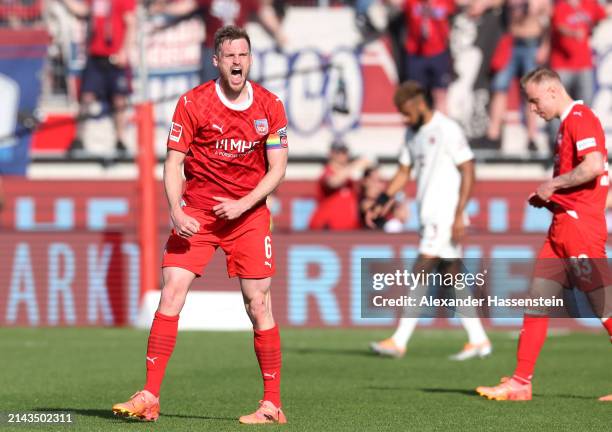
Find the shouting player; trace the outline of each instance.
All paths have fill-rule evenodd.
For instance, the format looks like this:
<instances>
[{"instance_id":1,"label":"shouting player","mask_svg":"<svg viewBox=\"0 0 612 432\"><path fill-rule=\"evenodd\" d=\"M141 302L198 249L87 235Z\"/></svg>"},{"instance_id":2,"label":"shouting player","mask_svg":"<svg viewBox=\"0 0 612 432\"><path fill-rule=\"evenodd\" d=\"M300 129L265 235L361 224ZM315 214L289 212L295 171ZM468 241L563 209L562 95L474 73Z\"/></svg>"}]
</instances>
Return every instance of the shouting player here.
<instances>
[{"instance_id":1,"label":"shouting player","mask_svg":"<svg viewBox=\"0 0 612 432\"><path fill-rule=\"evenodd\" d=\"M366 222L370 226L390 209L391 197L404 188L413 169L417 183L417 200L421 225L420 234L419 255L412 271L416 274L422 271L427 273L439 270L445 274L460 271L461 248L460 243L464 235L465 225L465 209L474 183L474 156L459 125L439 111L433 111L431 100L422 86L414 81L407 81L398 88L393 100L409 128L406 142L401 151L398 171L376 203L366 214ZM468 334L469 341L461 351L450 358L460 361L476 357L487 357L493 350L475 310L461 315L461 322ZM400 319L398 327L392 337L379 342L373 342L370 346L373 351L383 356L402 357L405 353L405 348L418 322L418 317L405 317Z\"/></svg>"},{"instance_id":2,"label":"shouting player","mask_svg":"<svg viewBox=\"0 0 612 432\"><path fill-rule=\"evenodd\" d=\"M530 204L537 207L546 207L554 213L545 243L539 253L529 295L535 297L562 295L563 286L575 284L584 291L595 312L601 319L608 333L612 336L612 321L610 313L608 280L606 276L606 248L607 230L604 210L608 188L607 155L604 132L597 116L580 101L575 101L568 95L557 73L547 68L537 68L522 78L521 85L527 97L530 109L546 121L559 118L561 123L557 136L553 178L539 186L536 191L529 199ZM525 311L517 352L517 365L512 377L503 379L499 385L491 387L479 387L475 390L482 396L496 400L532 400L532 377L537 359L546 338L549 310L533 308ZM612 400L610 395L599 400Z\"/></svg>"},{"instance_id":3,"label":"shouting player","mask_svg":"<svg viewBox=\"0 0 612 432\"><path fill-rule=\"evenodd\" d=\"M285 174L288 150L286 130L287 122L282 102L272 93L247 79L252 62L250 39L246 31L234 26L225 26L216 33L214 64L219 70L219 79L199 86L181 96L176 107L167 145L168 151L164 169L164 184L174 228L166 244L163 260L163 286L160 303L151 327L146 357L146 385L127 402L113 405L115 414L155 421L159 415L159 393L166 367L175 346L179 316L191 284L201 273L219 246L225 252L228 276L238 276L247 314L254 326L254 346L263 379L264 394L258 409L252 414L240 417L241 424L286 423L280 400L281 352L279 329L273 318L270 293L271 279L275 269L270 230L270 215L265 204L266 197L279 185ZM187 182L184 188L183 171Z\"/></svg>"}]
</instances>

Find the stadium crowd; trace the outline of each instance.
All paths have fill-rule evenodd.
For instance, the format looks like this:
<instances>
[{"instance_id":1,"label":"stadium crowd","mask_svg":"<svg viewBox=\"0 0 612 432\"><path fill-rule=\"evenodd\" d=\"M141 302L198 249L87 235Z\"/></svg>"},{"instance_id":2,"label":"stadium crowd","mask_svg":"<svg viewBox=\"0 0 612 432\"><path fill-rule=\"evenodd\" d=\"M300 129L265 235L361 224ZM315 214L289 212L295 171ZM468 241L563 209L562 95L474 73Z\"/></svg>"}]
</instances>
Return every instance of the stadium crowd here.
<instances>
[{"instance_id":1,"label":"stadium crowd","mask_svg":"<svg viewBox=\"0 0 612 432\"><path fill-rule=\"evenodd\" d=\"M171 18L168 25L175 25L185 18L200 17L205 25L206 36L202 43L202 80L213 78L215 72L211 62L211 36L222 24L233 23L243 25L250 20L260 21L282 51L287 39L286 31L282 27L282 20L289 6L314 6L353 7L355 11L355 25L365 42L387 35L392 43L399 81L414 80L422 84L432 95L435 108L444 113L448 112L447 89L456 76L450 42L453 18L463 10L472 20L479 20L486 16L496 22L501 34L486 66L490 96L488 129L478 144L482 148L500 149L506 117L509 90L514 80L538 65L548 65L560 75L571 96L591 104L596 86L590 39L596 26L612 12L612 4L605 5L595 0L373 0L337 1L211 0L157 0L146 4L150 20L161 14ZM126 118L122 115L132 88L129 53L135 53L136 37L131 29L134 25L136 2L127 0L97 0L93 1L69 0L1 0L0 5L0 26L12 28L47 27L52 37L46 74L46 89L50 92L67 92L80 101L80 116L87 115L94 100L107 101L117 131L116 152L123 157L126 153L123 136ZM60 37L58 13L70 13L87 22L87 62L82 73L80 91L70 89L67 50L74 49ZM539 129L535 115L523 108L521 117L526 125L527 137L526 149L536 155ZM83 148L80 127L68 151L67 156L75 156ZM548 146L552 153L557 122L548 125ZM385 9L385 20L375 22L373 10Z\"/></svg>"}]
</instances>

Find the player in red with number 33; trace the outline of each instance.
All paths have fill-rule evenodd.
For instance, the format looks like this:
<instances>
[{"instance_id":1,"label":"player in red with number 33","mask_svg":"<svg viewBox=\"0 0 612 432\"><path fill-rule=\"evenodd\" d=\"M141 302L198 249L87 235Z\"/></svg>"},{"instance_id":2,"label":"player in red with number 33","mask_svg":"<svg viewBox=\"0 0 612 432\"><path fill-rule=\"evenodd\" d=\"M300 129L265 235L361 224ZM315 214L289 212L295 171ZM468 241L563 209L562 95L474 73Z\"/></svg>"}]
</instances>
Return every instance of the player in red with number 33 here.
<instances>
[{"instance_id":1,"label":"player in red with number 33","mask_svg":"<svg viewBox=\"0 0 612 432\"><path fill-rule=\"evenodd\" d=\"M529 295L533 298L563 297L563 288L575 287L584 292L595 314L600 318L608 333L612 338L612 313L610 275L607 266L606 246L607 232L604 210L608 188L607 153L604 133L598 117L580 101L573 101L563 86L557 73L547 68L537 68L522 78L521 83L531 110L547 121L560 117L561 122L557 136L553 178L539 186L528 202L535 207L547 207L554 215L545 242L538 256ZM528 308L525 312L517 350L517 365L512 377L503 379L500 384L492 387L482 386L476 389L481 396L496 400L532 400L532 377L537 359L546 337L550 311L546 308ZM606 396L599 399L605 401L612 400L612 396Z\"/></svg>"},{"instance_id":2,"label":"player in red with number 33","mask_svg":"<svg viewBox=\"0 0 612 432\"><path fill-rule=\"evenodd\" d=\"M174 227L166 245L163 260L163 286L160 303L151 327L146 358L146 385L127 402L114 405L113 410L116 414L154 421L159 417L159 393L167 363L175 346L179 316L191 283L200 275L218 247L225 252L229 277L238 276L247 313L254 327L254 347L263 378L264 393L258 409L252 414L240 417L240 423L286 423L280 400L281 354L279 331L272 314L270 293L271 277L275 270L270 231L270 215L265 205L265 198L279 185L285 174L288 150L286 130L287 122L282 102L273 94L247 79L252 62L250 38L245 31L235 26L225 26L216 33L214 64L219 70L220 79L202 84L181 96L177 104L167 144L168 150L164 173L164 183Z\"/></svg>"}]
</instances>

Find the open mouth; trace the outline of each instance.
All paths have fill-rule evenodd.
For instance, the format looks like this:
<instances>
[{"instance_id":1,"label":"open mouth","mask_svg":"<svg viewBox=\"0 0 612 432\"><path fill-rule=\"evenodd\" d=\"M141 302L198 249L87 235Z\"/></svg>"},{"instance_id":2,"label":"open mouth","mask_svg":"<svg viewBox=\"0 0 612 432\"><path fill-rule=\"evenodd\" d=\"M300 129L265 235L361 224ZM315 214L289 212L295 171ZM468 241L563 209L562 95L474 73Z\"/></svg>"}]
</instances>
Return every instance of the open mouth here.
<instances>
[{"instance_id":1,"label":"open mouth","mask_svg":"<svg viewBox=\"0 0 612 432\"><path fill-rule=\"evenodd\" d=\"M241 80L242 76L242 68L240 67L233 67L230 72L230 73L232 80L233 81L237 81Z\"/></svg>"}]
</instances>

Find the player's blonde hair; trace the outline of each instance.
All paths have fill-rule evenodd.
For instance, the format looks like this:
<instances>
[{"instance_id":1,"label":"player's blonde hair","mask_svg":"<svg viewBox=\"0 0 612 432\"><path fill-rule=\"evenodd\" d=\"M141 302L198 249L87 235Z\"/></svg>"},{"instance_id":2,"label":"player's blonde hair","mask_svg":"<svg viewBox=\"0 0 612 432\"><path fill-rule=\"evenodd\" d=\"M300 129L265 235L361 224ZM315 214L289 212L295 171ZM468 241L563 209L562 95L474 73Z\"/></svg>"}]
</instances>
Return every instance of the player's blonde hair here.
<instances>
[{"instance_id":1,"label":"player's blonde hair","mask_svg":"<svg viewBox=\"0 0 612 432\"><path fill-rule=\"evenodd\" d=\"M553 70L546 67L538 67L523 76L520 81L521 86L523 91L527 85L532 82L535 84L539 84L545 81L556 81L557 83L561 83L561 80L557 72Z\"/></svg>"},{"instance_id":2,"label":"player's blonde hair","mask_svg":"<svg viewBox=\"0 0 612 432\"><path fill-rule=\"evenodd\" d=\"M219 29L215 34L214 39L215 43L214 46L216 55L219 55L222 44L226 41L231 41L235 40L244 39L248 42L249 52L251 51L251 43L250 38L247 32L243 29L239 27L232 25L228 25Z\"/></svg>"}]
</instances>

